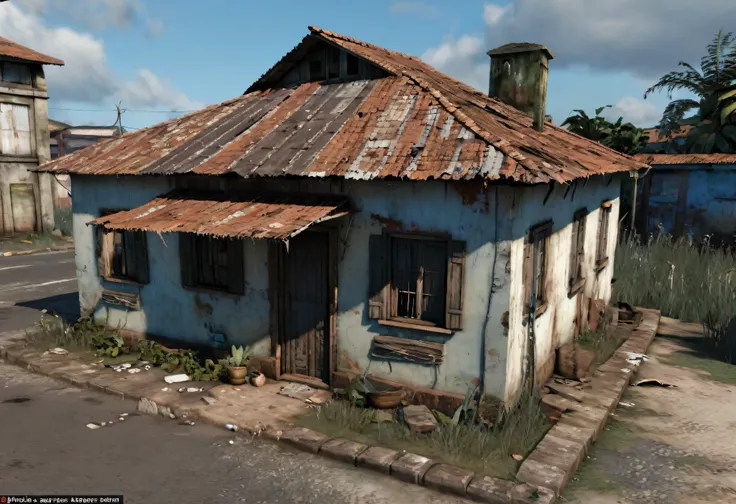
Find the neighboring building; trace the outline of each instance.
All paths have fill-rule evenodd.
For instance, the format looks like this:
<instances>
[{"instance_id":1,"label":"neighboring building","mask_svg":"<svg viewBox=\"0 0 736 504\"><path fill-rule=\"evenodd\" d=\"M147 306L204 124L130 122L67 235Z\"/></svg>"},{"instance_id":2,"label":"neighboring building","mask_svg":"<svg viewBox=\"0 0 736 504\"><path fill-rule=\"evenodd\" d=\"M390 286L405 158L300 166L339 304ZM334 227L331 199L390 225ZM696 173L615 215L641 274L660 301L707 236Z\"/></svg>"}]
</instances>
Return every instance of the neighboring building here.
<instances>
[{"instance_id":1,"label":"neighboring building","mask_svg":"<svg viewBox=\"0 0 736 504\"><path fill-rule=\"evenodd\" d=\"M31 171L50 159L49 147L47 91L43 65L64 65L63 61L40 53L4 38L0 37L0 234L10 234L18 232L51 231L54 225L54 193L52 176Z\"/></svg>"},{"instance_id":2,"label":"neighboring building","mask_svg":"<svg viewBox=\"0 0 736 504\"><path fill-rule=\"evenodd\" d=\"M584 328L592 300L610 300L619 207L619 177L645 165L544 121L548 50L537 44L512 44L491 52L492 98L433 69L418 59L313 27L307 37L238 98L65 156L42 167L41 172L72 174L74 229L81 308L102 323L194 345L248 344L255 352L254 364L274 378L320 381L337 387L359 372L410 385L426 399L458 401L476 379L488 394L511 401L517 397L527 374L543 381L554 371L555 350Z\"/></svg>"},{"instance_id":3,"label":"neighboring building","mask_svg":"<svg viewBox=\"0 0 736 504\"><path fill-rule=\"evenodd\" d=\"M641 154L636 156L640 161L651 165L651 170L641 179L638 195L637 226L639 233L645 235L662 232L678 237L690 236L699 242L706 238L713 244L735 244L736 238L736 154Z\"/></svg>"},{"instance_id":4,"label":"neighboring building","mask_svg":"<svg viewBox=\"0 0 736 504\"><path fill-rule=\"evenodd\" d=\"M649 137L648 144L640 151L643 153L669 153L675 149L682 148L685 144L687 136L694 126L689 124L684 124L680 126L680 130L675 132L671 132L666 136L662 136L657 128L650 128L643 130L643 133Z\"/></svg>"}]
</instances>

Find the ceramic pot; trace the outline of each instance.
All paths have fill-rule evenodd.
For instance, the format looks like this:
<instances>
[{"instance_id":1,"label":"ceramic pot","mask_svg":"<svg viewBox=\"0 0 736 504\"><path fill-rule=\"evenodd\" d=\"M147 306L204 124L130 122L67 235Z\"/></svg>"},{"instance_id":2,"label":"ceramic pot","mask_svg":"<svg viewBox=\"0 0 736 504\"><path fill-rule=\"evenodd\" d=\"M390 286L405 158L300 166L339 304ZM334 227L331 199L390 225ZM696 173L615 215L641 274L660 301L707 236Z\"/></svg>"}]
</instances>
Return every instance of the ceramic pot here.
<instances>
[{"instance_id":1,"label":"ceramic pot","mask_svg":"<svg viewBox=\"0 0 736 504\"><path fill-rule=\"evenodd\" d=\"M229 383L235 385L241 385L247 382L247 366L228 366L227 371L228 375Z\"/></svg>"},{"instance_id":2,"label":"ceramic pot","mask_svg":"<svg viewBox=\"0 0 736 504\"><path fill-rule=\"evenodd\" d=\"M253 386L258 387L264 386L266 382L266 378L264 374L259 371L256 371L250 375L250 382Z\"/></svg>"},{"instance_id":3,"label":"ceramic pot","mask_svg":"<svg viewBox=\"0 0 736 504\"><path fill-rule=\"evenodd\" d=\"M402 388L397 390L370 392L367 395L370 402L376 409L393 409L398 407L401 402L403 396L403 392Z\"/></svg>"}]
</instances>

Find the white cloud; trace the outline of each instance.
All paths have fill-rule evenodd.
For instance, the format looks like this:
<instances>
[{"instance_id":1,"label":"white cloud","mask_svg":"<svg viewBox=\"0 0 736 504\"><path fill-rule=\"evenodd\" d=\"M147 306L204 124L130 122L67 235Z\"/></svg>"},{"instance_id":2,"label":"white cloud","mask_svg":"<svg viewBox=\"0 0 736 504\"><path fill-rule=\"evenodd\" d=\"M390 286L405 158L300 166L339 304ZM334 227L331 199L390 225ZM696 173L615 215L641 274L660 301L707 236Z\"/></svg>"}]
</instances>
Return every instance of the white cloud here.
<instances>
[{"instance_id":1,"label":"white cloud","mask_svg":"<svg viewBox=\"0 0 736 504\"><path fill-rule=\"evenodd\" d=\"M129 28L141 21L147 28L155 24L157 31L161 31L162 25L161 21L149 18L140 0L24 0L23 6L27 12L39 15L55 13L62 13L94 30L103 30L109 28Z\"/></svg>"},{"instance_id":2,"label":"white cloud","mask_svg":"<svg viewBox=\"0 0 736 504\"><path fill-rule=\"evenodd\" d=\"M72 101L109 106L122 100L123 107L188 110L198 108L202 105L193 102L183 93L177 91L168 83L149 70L141 69L134 79L122 79L113 74L107 63L103 42L90 34L77 32L69 28L47 26L42 18L32 10L24 11L15 5L3 3L0 9L0 33L10 39L44 53L65 60L65 67L45 66L50 97L57 101Z\"/></svg>"},{"instance_id":3,"label":"white cloud","mask_svg":"<svg viewBox=\"0 0 736 504\"><path fill-rule=\"evenodd\" d=\"M662 112L658 107L654 106L651 102L628 96L622 98L612 107L605 110L602 115L610 121L616 121L619 117L623 117L624 122L630 122L637 126L644 127L650 127L655 125L660 120Z\"/></svg>"},{"instance_id":4,"label":"white cloud","mask_svg":"<svg viewBox=\"0 0 736 504\"><path fill-rule=\"evenodd\" d=\"M490 67L489 63L483 51L484 43L481 37L470 35L464 35L457 39L448 36L439 47L429 49L420 57L427 63L445 72L482 91L487 92Z\"/></svg>"},{"instance_id":5,"label":"white cloud","mask_svg":"<svg viewBox=\"0 0 736 504\"><path fill-rule=\"evenodd\" d=\"M485 7L486 41L488 48L506 43L526 41L542 43L548 46L556 58L555 65L566 66L581 64L596 70L611 71L626 71L643 78L656 78L670 70L681 60L698 64L707 44L726 20L736 18L736 3L732 0L699 0L696 5L690 0L645 1L633 0L513 0L507 7L491 4Z\"/></svg>"},{"instance_id":6,"label":"white cloud","mask_svg":"<svg viewBox=\"0 0 736 504\"><path fill-rule=\"evenodd\" d=\"M430 18L438 15L439 13L437 6L423 2L415 1L396 1L390 6L390 10L392 13L407 14L415 14Z\"/></svg>"}]
</instances>

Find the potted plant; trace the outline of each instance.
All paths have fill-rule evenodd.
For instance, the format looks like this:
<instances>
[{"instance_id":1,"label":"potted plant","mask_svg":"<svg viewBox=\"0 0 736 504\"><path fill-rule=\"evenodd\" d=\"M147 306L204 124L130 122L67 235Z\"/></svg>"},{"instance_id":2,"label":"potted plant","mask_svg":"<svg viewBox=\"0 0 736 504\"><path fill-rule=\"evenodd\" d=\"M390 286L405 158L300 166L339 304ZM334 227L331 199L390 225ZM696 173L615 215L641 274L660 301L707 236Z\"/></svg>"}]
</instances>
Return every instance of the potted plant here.
<instances>
[{"instance_id":1,"label":"potted plant","mask_svg":"<svg viewBox=\"0 0 736 504\"><path fill-rule=\"evenodd\" d=\"M247 363L250 353L250 348L241 346L236 348L233 344L231 350L231 354L228 360L228 366L227 370L229 382L234 385L243 385L247 380Z\"/></svg>"}]
</instances>

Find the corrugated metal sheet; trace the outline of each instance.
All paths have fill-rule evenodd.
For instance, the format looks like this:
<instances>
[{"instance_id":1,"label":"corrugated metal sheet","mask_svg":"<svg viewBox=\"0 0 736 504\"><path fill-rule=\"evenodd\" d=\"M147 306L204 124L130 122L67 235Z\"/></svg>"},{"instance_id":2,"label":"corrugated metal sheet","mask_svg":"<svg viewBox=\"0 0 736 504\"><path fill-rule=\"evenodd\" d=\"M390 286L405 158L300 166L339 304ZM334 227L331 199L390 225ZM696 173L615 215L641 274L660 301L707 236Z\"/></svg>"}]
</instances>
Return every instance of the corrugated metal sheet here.
<instances>
[{"instance_id":1,"label":"corrugated metal sheet","mask_svg":"<svg viewBox=\"0 0 736 504\"><path fill-rule=\"evenodd\" d=\"M101 217L87 224L103 225L108 230L142 230L159 233L182 232L211 235L219 237L248 237L256 239L289 239L314 223L350 212L347 198L328 195L294 194L244 194L236 196L232 194L195 192L178 190L157 198L138 208Z\"/></svg>"},{"instance_id":2,"label":"corrugated metal sheet","mask_svg":"<svg viewBox=\"0 0 736 504\"><path fill-rule=\"evenodd\" d=\"M657 165L681 165L704 164L736 164L736 154L729 154L716 153L712 154L639 154L634 157L641 162L654 166Z\"/></svg>"},{"instance_id":3,"label":"corrugated metal sheet","mask_svg":"<svg viewBox=\"0 0 736 504\"><path fill-rule=\"evenodd\" d=\"M217 175L234 172L244 177L275 176L341 177L354 179L405 178L416 179L508 179L525 183L566 182L577 178L642 168L646 165L548 123L543 134L533 130L531 118L437 71L415 58L314 28L312 36L322 38L374 63L394 75L375 80L328 84L308 83L293 89L268 90L270 76L279 76L294 65L293 54L302 55L306 42L275 66L243 97L149 129L127 134L121 139L108 141L44 165L40 171L92 174L154 174L191 173Z\"/></svg>"},{"instance_id":4,"label":"corrugated metal sheet","mask_svg":"<svg viewBox=\"0 0 736 504\"><path fill-rule=\"evenodd\" d=\"M38 63L56 65L64 65L64 61L41 53L33 50L27 47L12 41L3 37L0 37L0 56L4 56Z\"/></svg>"}]
</instances>

